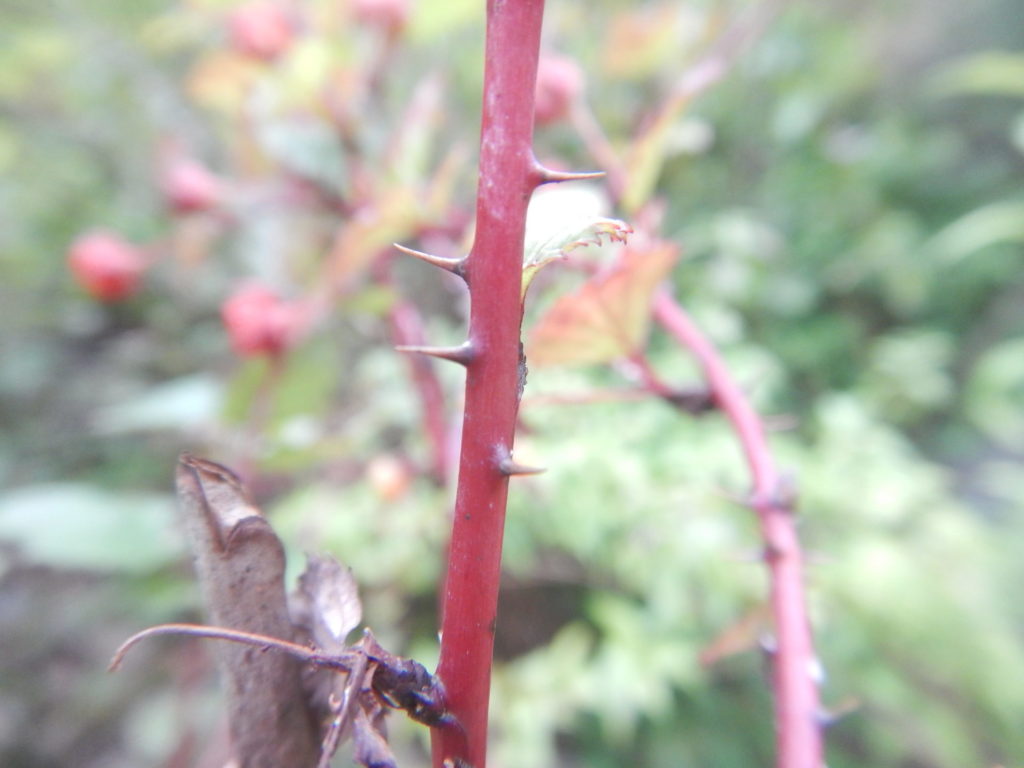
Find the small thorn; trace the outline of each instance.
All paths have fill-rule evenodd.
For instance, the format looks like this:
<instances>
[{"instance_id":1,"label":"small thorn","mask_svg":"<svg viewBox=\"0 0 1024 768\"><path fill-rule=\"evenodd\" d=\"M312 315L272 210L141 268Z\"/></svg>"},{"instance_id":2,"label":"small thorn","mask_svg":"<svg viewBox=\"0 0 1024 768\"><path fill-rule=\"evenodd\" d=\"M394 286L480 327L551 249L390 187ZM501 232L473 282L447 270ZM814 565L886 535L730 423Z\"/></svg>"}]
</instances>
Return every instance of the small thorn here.
<instances>
[{"instance_id":1,"label":"small thorn","mask_svg":"<svg viewBox=\"0 0 1024 768\"><path fill-rule=\"evenodd\" d=\"M441 268L465 279L466 277L465 272L466 258L450 258L442 257L420 251L396 243L392 246L404 254L411 256L427 263Z\"/></svg>"},{"instance_id":2,"label":"small thorn","mask_svg":"<svg viewBox=\"0 0 1024 768\"><path fill-rule=\"evenodd\" d=\"M568 181L587 180L596 179L604 177L606 173L602 171L590 172L557 171L546 167L537 162L534 166L534 171L538 179L538 184L554 183Z\"/></svg>"},{"instance_id":3,"label":"small thorn","mask_svg":"<svg viewBox=\"0 0 1024 768\"><path fill-rule=\"evenodd\" d=\"M534 475L546 472L545 468L532 467L519 464L510 459L499 461L499 469L504 476L521 476Z\"/></svg>"},{"instance_id":4,"label":"small thorn","mask_svg":"<svg viewBox=\"0 0 1024 768\"><path fill-rule=\"evenodd\" d=\"M457 347L437 347L408 345L395 347L396 351L408 353L414 353L426 355L446 360L467 366L475 359L475 348L468 341Z\"/></svg>"},{"instance_id":5,"label":"small thorn","mask_svg":"<svg viewBox=\"0 0 1024 768\"><path fill-rule=\"evenodd\" d=\"M516 463L507 448L502 447L497 450L498 466L499 471L505 476L511 476L534 475L542 473L547 469L526 466Z\"/></svg>"},{"instance_id":6,"label":"small thorn","mask_svg":"<svg viewBox=\"0 0 1024 768\"><path fill-rule=\"evenodd\" d=\"M852 697L847 697L837 705L829 709L821 709L817 714L817 723L824 729L828 729L855 712L861 708L861 703L859 699Z\"/></svg>"}]
</instances>

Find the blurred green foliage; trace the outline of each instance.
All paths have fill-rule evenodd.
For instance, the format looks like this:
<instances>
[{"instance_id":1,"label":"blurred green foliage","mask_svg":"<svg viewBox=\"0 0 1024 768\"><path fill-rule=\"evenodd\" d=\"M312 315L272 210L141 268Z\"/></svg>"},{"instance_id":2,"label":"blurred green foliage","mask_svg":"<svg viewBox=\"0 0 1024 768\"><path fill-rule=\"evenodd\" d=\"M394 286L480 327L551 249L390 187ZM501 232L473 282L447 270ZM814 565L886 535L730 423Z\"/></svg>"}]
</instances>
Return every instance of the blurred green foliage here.
<instances>
[{"instance_id":1,"label":"blurred green foliage","mask_svg":"<svg viewBox=\"0 0 1024 768\"><path fill-rule=\"evenodd\" d=\"M365 273L378 248L394 239L464 247L465 222L431 234L426 223L465 220L472 208L484 3L421 0L395 46L345 15L345 2L303 2L308 23L293 50L271 66L228 57L222 3L0 3L0 303L4 307L0 375L0 579L0 762L13 767L165 764L200 753L217 705L207 663L169 643L148 650L113 680L100 673L117 641L148 622L199 618L198 597L169 513L173 457L184 448L242 468L299 566L302 550L330 551L352 567L365 592L367 620L385 643L429 661L436 655L435 593L442 568L451 490L414 476L389 486L379 468L425 467L430 450L406 362L391 351L386 318L397 292L416 299L435 344L460 339L464 297L420 266L395 263L395 285L374 284ZM1021 583L1024 488L1024 200L1020 197L1024 116L1019 6L1016 2L790 3L726 78L673 120L643 183L666 201L665 230L685 251L674 278L680 298L722 350L764 413L793 427L773 439L782 460L798 477L813 610L829 705L854 711L829 731L829 765L941 768L1016 764L1024 753L1024 612L1012 586ZM611 369L531 369L516 457L549 471L513 486L493 701L493 765L757 766L772 761L771 703L758 644L765 587L754 520L731 500L747 487L738 446L720 418L684 419L658 401L565 402L622 386ZM546 46L575 58L586 71L586 100L615 146L625 148L655 104L744 3L549 3ZM217 308L236 285L254 276L296 296L316 287L336 230L361 211L326 211L309 187L366 202L378 218L349 238L351 282L279 373L265 362L233 359ZM63 262L73 237L98 226L147 244L158 257L142 294L121 305L98 305L74 287ZM227 230L205 218L176 219L163 210L156 158L167 139L182 143L235 185ZM572 127L561 122L537 129L538 154L577 168L594 167ZM651 355L666 379L691 384L698 374L684 353L654 332ZM527 320L576 277L539 277ZM397 725L403 764L423 763L422 732ZM452 423L456 422L460 375L441 369ZM342 132L321 102L326 81L343 103Z\"/></svg>"}]
</instances>

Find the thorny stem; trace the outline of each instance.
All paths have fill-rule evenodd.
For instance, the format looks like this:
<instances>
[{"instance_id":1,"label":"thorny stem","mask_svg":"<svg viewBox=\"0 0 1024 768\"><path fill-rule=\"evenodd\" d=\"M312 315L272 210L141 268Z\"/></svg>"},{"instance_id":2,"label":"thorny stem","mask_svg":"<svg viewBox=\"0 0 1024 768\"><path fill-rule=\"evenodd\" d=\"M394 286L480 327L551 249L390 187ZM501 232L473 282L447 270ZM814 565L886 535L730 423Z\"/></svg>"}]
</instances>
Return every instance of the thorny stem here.
<instances>
[{"instance_id":1,"label":"thorny stem","mask_svg":"<svg viewBox=\"0 0 1024 768\"><path fill-rule=\"evenodd\" d=\"M819 768L822 764L823 747L821 734L819 693L816 676L817 662L805 601L803 577L803 559L797 535L792 499L777 469L768 445L762 420L732 377L717 351L668 292L664 290L655 297L654 312L659 323L698 359L717 405L731 422L740 440L753 480L752 506L759 518L767 563L771 574L771 600L776 636L776 647L772 658L774 692L776 707L776 768Z\"/></svg>"},{"instance_id":2,"label":"thorny stem","mask_svg":"<svg viewBox=\"0 0 1024 768\"><path fill-rule=\"evenodd\" d=\"M471 293L469 340L473 354L468 362L459 476L443 603L442 636L438 674L447 690L447 707L464 729L465 739L455 738L454 729L433 731L433 768L467 763L475 768L485 767L488 704L508 477L501 467L509 465L522 380L520 341L522 261L527 203L533 190L542 180L532 153L534 94L544 0L488 0L479 177L476 213L476 237L466 267Z\"/></svg>"}]
</instances>

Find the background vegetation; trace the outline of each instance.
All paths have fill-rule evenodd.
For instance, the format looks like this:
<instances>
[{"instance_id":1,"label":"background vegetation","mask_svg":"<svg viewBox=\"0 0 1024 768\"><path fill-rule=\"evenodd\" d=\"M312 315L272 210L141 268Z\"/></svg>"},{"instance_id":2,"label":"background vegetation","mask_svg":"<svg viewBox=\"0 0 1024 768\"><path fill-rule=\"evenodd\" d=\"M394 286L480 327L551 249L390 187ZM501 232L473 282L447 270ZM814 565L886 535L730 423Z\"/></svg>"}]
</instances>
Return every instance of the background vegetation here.
<instances>
[{"instance_id":1,"label":"background vegetation","mask_svg":"<svg viewBox=\"0 0 1024 768\"><path fill-rule=\"evenodd\" d=\"M390 284L355 268L282 366L233 354L218 312L236 287L256 278L287 296L303 296L317 285L337 228L365 213L373 226L346 242L347 253L370 254L395 239L459 254L472 209L483 3L421 0L398 31L338 0L300 3L304 24L288 51L270 63L247 60L231 47L224 2L0 2L0 304L3 308L0 468L0 763L13 767L193 765L216 737L217 688L205 649L180 640L154 644L113 678L103 672L112 649L130 632L154 621L198 620L198 597L175 523L169 477L183 448L244 469L299 569L302 551L330 551L352 567L363 589L367 620L387 644L430 663L436 655L435 596L451 504L449 488L426 478L432 457L405 359L392 351L387 316L398 294L416 299L435 344L461 339L461 293L423 267L396 262ZM729 74L674 123L656 192L666 198L665 229L686 251L673 277L680 299L718 344L778 431L774 445L800 482L802 534L811 555L810 594L830 706L852 711L829 732L829 765L916 768L1015 765L1024 757L1024 611L1020 604L1024 434L1024 202L1020 190L1024 141L1024 30L1017 1L847 2L790 2ZM531 368L516 458L549 471L513 486L506 547L507 583L498 630L492 758L494 766L750 766L770 764L771 716L758 641L764 630L764 578L752 516L730 500L746 483L734 438L717 415L685 421L662 403L601 395L621 391L629 372L583 367ZM645 113L744 4L736 2L551 2L546 30L549 47L581 64L587 102L613 142L626 142ZM98 227L143 244L153 262L138 295L103 305L78 288L64 264L71 241ZM224 178L219 211L178 216L167 211L159 158L183 147ZM538 127L538 153L579 169L595 164L566 120ZM654 334L651 355L666 379L693 384L697 373L684 354ZM564 271L547 278L528 309L528 322L580 277ZM422 735L395 720L405 765L421 764ZM460 377L441 368L450 421L457 416ZM330 196L367 203L359 211L330 206Z\"/></svg>"}]
</instances>

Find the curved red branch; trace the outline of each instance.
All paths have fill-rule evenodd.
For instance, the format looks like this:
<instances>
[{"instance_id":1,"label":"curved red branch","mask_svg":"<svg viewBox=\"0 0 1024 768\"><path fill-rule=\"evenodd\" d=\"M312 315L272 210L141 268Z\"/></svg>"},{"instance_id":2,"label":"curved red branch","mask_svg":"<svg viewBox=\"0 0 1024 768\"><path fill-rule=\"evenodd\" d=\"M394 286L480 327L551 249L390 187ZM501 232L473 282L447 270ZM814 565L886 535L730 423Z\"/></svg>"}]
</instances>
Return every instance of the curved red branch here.
<instances>
[{"instance_id":1,"label":"curved red branch","mask_svg":"<svg viewBox=\"0 0 1024 768\"><path fill-rule=\"evenodd\" d=\"M776 706L776 765L780 768L820 768L823 760L816 656L806 606L803 578L803 558L797 534L791 492L780 477L768 445L762 421L732 377L717 351L668 292L664 291L655 296L654 316L666 330L698 359L717 405L726 415L739 437L753 481L751 504L758 516L765 547L765 557L771 573L771 599L776 635L776 645L773 656L773 683Z\"/></svg>"}]
</instances>

